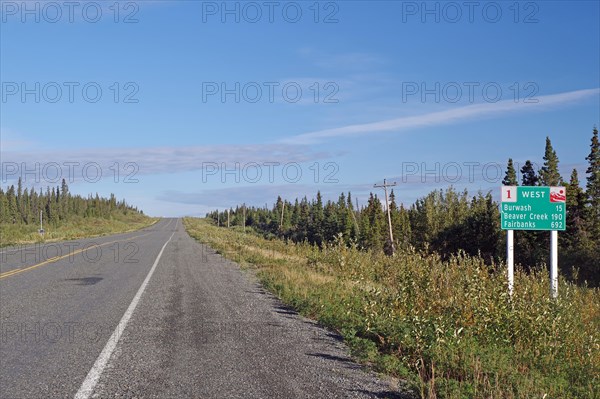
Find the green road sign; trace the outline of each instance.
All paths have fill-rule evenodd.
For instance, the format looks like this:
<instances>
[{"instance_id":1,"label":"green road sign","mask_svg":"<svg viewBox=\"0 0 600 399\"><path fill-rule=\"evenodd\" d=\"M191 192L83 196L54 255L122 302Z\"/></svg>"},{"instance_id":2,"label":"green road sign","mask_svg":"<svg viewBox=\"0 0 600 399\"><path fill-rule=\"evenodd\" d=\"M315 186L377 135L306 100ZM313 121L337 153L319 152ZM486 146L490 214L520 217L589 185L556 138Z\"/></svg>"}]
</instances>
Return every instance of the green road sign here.
<instances>
[{"instance_id":1,"label":"green road sign","mask_svg":"<svg viewBox=\"0 0 600 399\"><path fill-rule=\"evenodd\" d=\"M566 191L564 187L541 187L519 186L501 186L501 228L505 230L566 230Z\"/></svg>"}]
</instances>

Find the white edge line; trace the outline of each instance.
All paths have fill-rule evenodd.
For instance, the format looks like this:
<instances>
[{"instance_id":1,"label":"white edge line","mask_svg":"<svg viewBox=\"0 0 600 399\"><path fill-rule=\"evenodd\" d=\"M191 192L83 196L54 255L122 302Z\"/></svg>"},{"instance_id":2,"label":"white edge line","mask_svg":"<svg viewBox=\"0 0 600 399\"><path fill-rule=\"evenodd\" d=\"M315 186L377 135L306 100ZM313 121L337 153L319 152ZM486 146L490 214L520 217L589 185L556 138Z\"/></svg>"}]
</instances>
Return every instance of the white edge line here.
<instances>
[{"instance_id":1,"label":"white edge line","mask_svg":"<svg viewBox=\"0 0 600 399\"><path fill-rule=\"evenodd\" d=\"M175 232L171 236L163 246L149 272L120 321L91 369L82 384L78 391L75 395L74 399L88 399L92 394L98 382L101 375L118 343L121 334L124 330L128 322L136 308L143 293L150 279L154 272L163 252L167 245L171 240Z\"/></svg>"}]
</instances>

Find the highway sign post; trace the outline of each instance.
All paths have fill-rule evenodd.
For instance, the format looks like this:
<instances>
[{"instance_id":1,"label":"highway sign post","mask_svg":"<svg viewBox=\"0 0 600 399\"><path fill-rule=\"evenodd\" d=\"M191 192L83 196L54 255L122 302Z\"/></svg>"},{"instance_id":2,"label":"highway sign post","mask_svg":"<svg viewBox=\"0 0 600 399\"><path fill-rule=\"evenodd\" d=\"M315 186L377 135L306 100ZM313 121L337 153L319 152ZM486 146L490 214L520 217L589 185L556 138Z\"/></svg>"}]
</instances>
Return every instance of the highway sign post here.
<instances>
[{"instance_id":1,"label":"highway sign post","mask_svg":"<svg viewBox=\"0 0 600 399\"><path fill-rule=\"evenodd\" d=\"M507 259L509 292L512 296L514 277L514 230L525 230L550 231L551 238L550 243L550 290L553 297L557 297L558 287L558 230L566 230L566 192L565 187L531 186L501 186L501 228L507 231Z\"/></svg>"}]
</instances>

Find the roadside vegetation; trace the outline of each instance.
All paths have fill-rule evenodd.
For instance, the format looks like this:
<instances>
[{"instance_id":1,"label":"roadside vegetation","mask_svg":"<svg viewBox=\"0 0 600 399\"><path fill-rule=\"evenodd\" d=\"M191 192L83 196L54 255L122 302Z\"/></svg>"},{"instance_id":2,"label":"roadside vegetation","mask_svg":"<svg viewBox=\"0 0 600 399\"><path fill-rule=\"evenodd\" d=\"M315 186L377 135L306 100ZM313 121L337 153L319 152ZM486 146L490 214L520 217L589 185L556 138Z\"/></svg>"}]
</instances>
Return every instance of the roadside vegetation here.
<instances>
[{"instance_id":1,"label":"roadside vegetation","mask_svg":"<svg viewBox=\"0 0 600 399\"><path fill-rule=\"evenodd\" d=\"M380 251L359 249L356 245L348 245L341 236L332 242L320 245L264 238L251 228L234 227L229 229L217 227L211 219L185 218L184 223L190 235L214 248L228 258L253 269L266 287L299 312L339 332L359 360L372 366L377 370L408 381L417 396L424 398L547 398L567 399L598 398L600 391L600 293L598 289L579 287L561 278L557 300L550 299L547 272L541 269L517 270L513 297L509 297L503 263L486 262L480 257L459 253L444 260L439 255L408 248L401 249L392 257Z\"/></svg>"},{"instance_id":2,"label":"roadside vegetation","mask_svg":"<svg viewBox=\"0 0 600 399\"><path fill-rule=\"evenodd\" d=\"M600 146L598 130L594 128L585 173L585 190L581 186L576 168L567 182L560 176L556 151L547 137L542 166L538 171L529 159L522 167L520 183L512 158L508 160L503 184L510 186L567 186L566 231L559 233L560 274L558 299L550 298L547 265L549 232L515 231L516 267L514 294L509 296L504 262L505 236L500 228L499 206L488 192L471 196L451 188L432 192L409 206L398 205L393 191L390 197L390 212L394 243L390 242L387 214L378 197L371 193L365 206L354 205L351 193L341 194L337 201L324 201L318 192L315 199L288 201L279 197L271 209L241 206L209 213L206 219L184 219L188 233L231 259L254 269L265 286L301 313L341 333L356 357L380 371L408 381L421 398L469 399L476 398L515 399L519 398L572 399L600 398L600 288L600 250Z\"/></svg>"},{"instance_id":3,"label":"roadside vegetation","mask_svg":"<svg viewBox=\"0 0 600 399\"><path fill-rule=\"evenodd\" d=\"M154 224L158 219L146 216L136 208L129 205L124 201L119 201L112 195L108 198L103 198L98 195L85 198L78 195L71 195L64 179L61 186L54 188L47 187L46 191L23 188L20 178L16 187L10 185L6 191L0 189L0 247L30 243L65 240L99 236L136 230ZM40 211L42 215L44 235L39 234L40 220Z\"/></svg>"}]
</instances>

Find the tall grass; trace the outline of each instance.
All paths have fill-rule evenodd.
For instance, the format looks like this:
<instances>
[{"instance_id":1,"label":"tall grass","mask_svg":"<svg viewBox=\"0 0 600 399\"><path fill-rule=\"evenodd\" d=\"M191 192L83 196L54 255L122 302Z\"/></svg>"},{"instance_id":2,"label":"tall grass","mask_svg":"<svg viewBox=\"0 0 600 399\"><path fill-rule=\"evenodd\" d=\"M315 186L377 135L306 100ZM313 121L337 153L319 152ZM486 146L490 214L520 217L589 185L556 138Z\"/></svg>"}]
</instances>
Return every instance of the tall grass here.
<instances>
[{"instance_id":1,"label":"tall grass","mask_svg":"<svg viewBox=\"0 0 600 399\"><path fill-rule=\"evenodd\" d=\"M357 358L381 371L409 381L421 398L547 398L600 398L600 293L597 289L581 288L561 281L557 300L550 299L547 273L541 269L527 274L517 270L513 296L508 296L503 264L488 266L479 258L461 254L443 262L438 256L407 250L390 257L378 253L349 248L340 241L322 249L304 244L292 244L277 240L269 241L250 233L215 227L209 220L187 218L184 223L190 235L214 248L235 261L255 268L264 285L300 312L341 333Z\"/></svg>"},{"instance_id":2,"label":"tall grass","mask_svg":"<svg viewBox=\"0 0 600 399\"><path fill-rule=\"evenodd\" d=\"M96 217L89 217L71 216L68 221L59 223L51 226L45 226L45 233L43 237L38 233L39 225L10 224L0 224L0 247L31 243L67 240L100 236L137 230L155 223L158 219L135 213L124 214L119 212L110 218Z\"/></svg>"}]
</instances>

